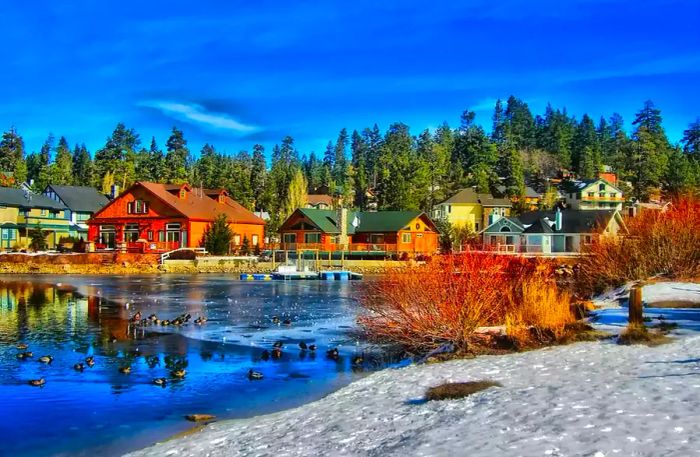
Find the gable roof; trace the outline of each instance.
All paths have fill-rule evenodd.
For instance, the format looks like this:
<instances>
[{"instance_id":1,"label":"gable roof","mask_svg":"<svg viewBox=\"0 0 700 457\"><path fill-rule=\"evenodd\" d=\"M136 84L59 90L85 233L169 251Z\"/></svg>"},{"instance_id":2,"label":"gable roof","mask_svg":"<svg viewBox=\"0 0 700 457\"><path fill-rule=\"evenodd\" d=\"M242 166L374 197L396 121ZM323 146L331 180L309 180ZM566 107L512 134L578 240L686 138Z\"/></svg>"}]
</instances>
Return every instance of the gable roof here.
<instances>
[{"instance_id":1,"label":"gable roof","mask_svg":"<svg viewBox=\"0 0 700 457\"><path fill-rule=\"evenodd\" d=\"M620 189L605 179L601 178L597 178L595 179L587 179L571 181L566 181L562 183L562 190L572 193L579 192L584 190L595 183L602 182L614 189L622 195L622 193Z\"/></svg>"},{"instance_id":2,"label":"gable roof","mask_svg":"<svg viewBox=\"0 0 700 457\"><path fill-rule=\"evenodd\" d=\"M319 194L308 194L307 197L307 203L310 205L317 206L320 204L324 204L328 206L333 206L333 197L329 195Z\"/></svg>"},{"instance_id":3,"label":"gable roof","mask_svg":"<svg viewBox=\"0 0 700 457\"><path fill-rule=\"evenodd\" d=\"M197 220L212 221L221 213L226 214L229 221L233 223L255 224L262 225L266 222L235 201L226 195L224 202L220 203L196 188L187 194L186 198L180 199L173 191L185 186L190 189L187 185L171 185L148 182L136 182L125 193L136 187L142 187L173 209L187 218ZM95 216L99 215L99 211Z\"/></svg>"},{"instance_id":4,"label":"gable roof","mask_svg":"<svg viewBox=\"0 0 700 457\"><path fill-rule=\"evenodd\" d=\"M70 210L78 212L88 212L92 213L96 212L104 206L109 203L109 199L105 195L100 193L95 188L87 186L67 186L50 184L44 191L45 194L50 188L58 197Z\"/></svg>"},{"instance_id":5,"label":"gable roof","mask_svg":"<svg viewBox=\"0 0 700 457\"><path fill-rule=\"evenodd\" d=\"M441 203L442 204L481 204L484 206L499 206L512 207L511 201L507 198L499 198L487 193L477 193L474 188L469 187L461 190L451 197Z\"/></svg>"},{"instance_id":6,"label":"gable roof","mask_svg":"<svg viewBox=\"0 0 700 457\"><path fill-rule=\"evenodd\" d=\"M562 226L561 230L553 230L553 233L592 233L601 228L607 227L613 217L617 214L616 210L568 210L561 211L562 222ZM555 221L555 211L535 211L524 213L518 216L521 222L526 225L534 224L540 220L546 218L550 221Z\"/></svg>"},{"instance_id":7,"label":"gable roof","mask_svg":"<svg viewBox=\"0 0 700 457\"><path fill-rule=\"evenodd\" d=\"M18 188L0 187L0 205L21 208L36 208L60 210L65 210L66 206L60 202L55 201L44 195L34 194Z\"/></svg>"},{"instance_id":8,"label":"gable roof","mask_svg":"<svg viewBox=\"0 0 700 457\"><path fill-rule=\"evenodd\" d=\"M554 231L553 229L545 219L539 219L525 229L523 233L530 234L534 234L553 233Z\"/></svg>"},{"instance_id":9,"label":"gable roof","mask_svg":"<svg viewBox=\"0 0 700 457\"><path fill-rule=\"evenodd\" d=\"M516 217L501 217L489 226L484 229L483 232L493 233L500 232L500 228L505 225L516 229L509 232L515 233L519 233L523 232L525 227L523 225Z\"/></svg>"},{"instance_id":10,"label":"gable roof","mask_svg":"<svg viewBox=\"0 0 700 457\"><path fill-rule=\"evenodd\" d=\"M425 214L420 211L394 211L362 212L348 211L347 234L374 232L382 233L389 232L398 232L416 218ZM299 208L295 212L301 213L306 217L318 228L325 233L334 234L341 233L337 224L337 212L332 210L325 210L310 208ZM356 216L360 223L357 228L352 223ZM432 221L426 217L432 228L437 230Z\"/></svg>"}]
</instances>

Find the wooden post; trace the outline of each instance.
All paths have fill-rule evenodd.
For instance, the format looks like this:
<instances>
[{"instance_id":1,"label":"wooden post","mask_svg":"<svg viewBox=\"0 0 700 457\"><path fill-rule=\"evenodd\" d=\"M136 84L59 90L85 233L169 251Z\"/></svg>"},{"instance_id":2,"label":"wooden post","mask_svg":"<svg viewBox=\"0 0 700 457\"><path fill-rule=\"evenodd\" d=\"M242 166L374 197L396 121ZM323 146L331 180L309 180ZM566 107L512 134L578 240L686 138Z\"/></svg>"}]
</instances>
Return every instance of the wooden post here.
<instances>
[{"instance_id":1,"label":"wooden post","mask_svg":"<svg viewBox=\"0 0 700 457\"><path fill-rule=\"evenodd\" d=\"M638 284L634 284L630 290L629 303L628 302L629 312L629 324L638 324L643 325L643 317L642 294L642 286Z\"/></svg>"}]
</instances>

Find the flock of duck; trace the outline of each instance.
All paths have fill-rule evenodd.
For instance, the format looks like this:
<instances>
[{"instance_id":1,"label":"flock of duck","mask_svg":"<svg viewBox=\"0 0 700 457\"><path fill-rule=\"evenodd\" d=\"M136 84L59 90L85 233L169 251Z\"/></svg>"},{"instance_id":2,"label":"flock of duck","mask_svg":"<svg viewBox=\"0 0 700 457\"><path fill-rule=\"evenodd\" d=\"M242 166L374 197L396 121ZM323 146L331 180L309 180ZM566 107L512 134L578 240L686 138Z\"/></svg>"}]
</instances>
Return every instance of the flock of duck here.
<instances>
[{"instance_id":1,"label":"flock of duck","mask_svg":"<svg viewBox=\"0 0 700 457\"><path fill-rule=\"evenodd\" d=\"M146 318L142 318L142 312L138 311L128 320L131 324L141 326L181 326L187 324L191 318L190 313L184 313L171 320L165 319L161 321L156 314L152 314ZM264 361L281 359L284 345L283 341L276 341L273 345L272 350L263 350L259 359ZM15 347L20 351L16 356L18 360L27 360L33 358L33 354L26 343L20 343ZM86 367L91 368L95 365L94 356L88 356L82 361L75 363L73 367L75 371L83 372ZM315 344L307 344L302 340L297 344L302 353L310 352L315 355L317 348ZM180 380L186 377L186 369L176 366L170 373L173 379ZM337 362L341 358L337 347L326 351L326 357ZM264 373L250 369L247 374L249 380L260 380L264 378ZM292 322L288 319L281 320L278 316L273 316L271 320L273 324L291 326ZM152 380L153 385L165 387L169 381L167 377L159 377ZM39 387L46 385L45 378L41 378L29 380L28 385ZM363 356L353 356L351 363L353 367L360 367L364 362ZM40 363L51 364L54 359L52 355L44 355L37 359ZM131 365L126 364L119 367L118 372L122 374L131 374ZM194 324L202 325L208 321L206 317L200 316L194 320ZM114 335L110 335L110 342L114 343L118 340ZM138 348L135 353L138 355Z\"/></svg>"}]
</instances>

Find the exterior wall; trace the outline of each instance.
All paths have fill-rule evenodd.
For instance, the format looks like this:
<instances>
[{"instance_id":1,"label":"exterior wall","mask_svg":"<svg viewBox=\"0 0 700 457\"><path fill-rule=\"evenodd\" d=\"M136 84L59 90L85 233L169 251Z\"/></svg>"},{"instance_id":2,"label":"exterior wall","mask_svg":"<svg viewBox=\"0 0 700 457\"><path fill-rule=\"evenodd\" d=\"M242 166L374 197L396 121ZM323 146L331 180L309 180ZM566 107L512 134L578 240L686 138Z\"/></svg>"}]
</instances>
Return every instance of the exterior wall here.
<instances>
[{"instance_id":1,"label":"exterior wall","mask_svg":"<svg viewBox=\"0 0 700 457\"><path fill-rule=\"evenodd\" d=\"M495 215L499 217L509 217L511 213L511 208L507 207L484 207L483 210L482 224L481 229L485 228L492 224L494 221L491 216Z\"/></svg>"},{"instance_id":2,"label":"exterior wall","mask_svg":"<svg viewBox=\"0 0 700 457\"><path fill-rule=\"evenodd\" d=\"M422 218L416 218L406 227L397 234L393 234L396 239L397 249L399 252L434 253L438 251L438 233L428 226ZM406 238L410 238L410 240L403 241Z\"/></svg>"},{"instance_id":3,"label":"exterior wall","mask_svg":"<svg viewBox=\"0 0 700 457\"><path fill-rule=\"evenodd\" d=\"M473 230L478 231L484 228L483 221L483 215L482 206L477 203L470 204L460 203L454 204L444 203L437 206L433 216L437 219L445 219L453 225L461 227L468 226Z\"/></svg>"}]
</instances>

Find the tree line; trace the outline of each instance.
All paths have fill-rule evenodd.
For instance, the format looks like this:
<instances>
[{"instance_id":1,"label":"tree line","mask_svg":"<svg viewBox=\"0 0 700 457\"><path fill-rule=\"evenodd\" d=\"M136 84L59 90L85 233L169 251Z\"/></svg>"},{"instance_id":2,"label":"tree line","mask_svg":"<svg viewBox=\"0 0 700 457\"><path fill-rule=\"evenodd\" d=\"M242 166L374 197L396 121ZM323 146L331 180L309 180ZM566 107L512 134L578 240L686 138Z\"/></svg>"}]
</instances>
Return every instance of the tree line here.
<instances>
[{"instance_id":1,"label":"tree line","mask_svg":"<svg viewBox=\"0 0 700 457\"><path fill-rule=\"evenodd\" d=\"M671 144L666 135L660 110L650 101L645 102L627 130L620 115L616 113L595 121L586 113L579 119L549 105L543 114L534 115L524 101L511 95L505 102L498 100L494 108L490 133L476 123L476 113L468 110L462 114L457 128L444 123L432 131L427 129L414 135L407 124L393 123L383 133L377 125L350 132L344 127L322 153L300 153L289 135L273 147L268 162L263 145L255 144L251 150L227 155L206 143L195 159L182 131L174 126L163 150L154 137L145 148L137 131L119 123L100 149L91 154L83 144L70 145L65 137L49 136L38 152L26 153L22 137L13 127L4 133L0 142L0 172L12 174L16 183L32 180L38 192L48 184L93 186L107 193L114 183L123 188L138 180L172 183L186 183L207 188L226 188L234 199L251 209L270 212L270 229L275 230L298 202L300 193L322 188L340 199L345 206L366 210L371 201L380 209L420 209L426 211L464 186L475 186L479 192L495 191L498 186L504 186L507 194L514 197L522 195L527 184L542 192L546 190L549 178L556 176L562 169L569 170L581 178L594 178L607 166L618 175L627 194L646 201L656 188L670 194L696 191L700 186L700 121L691 122L678 144Z\"/></svg>"}]
</instances>

